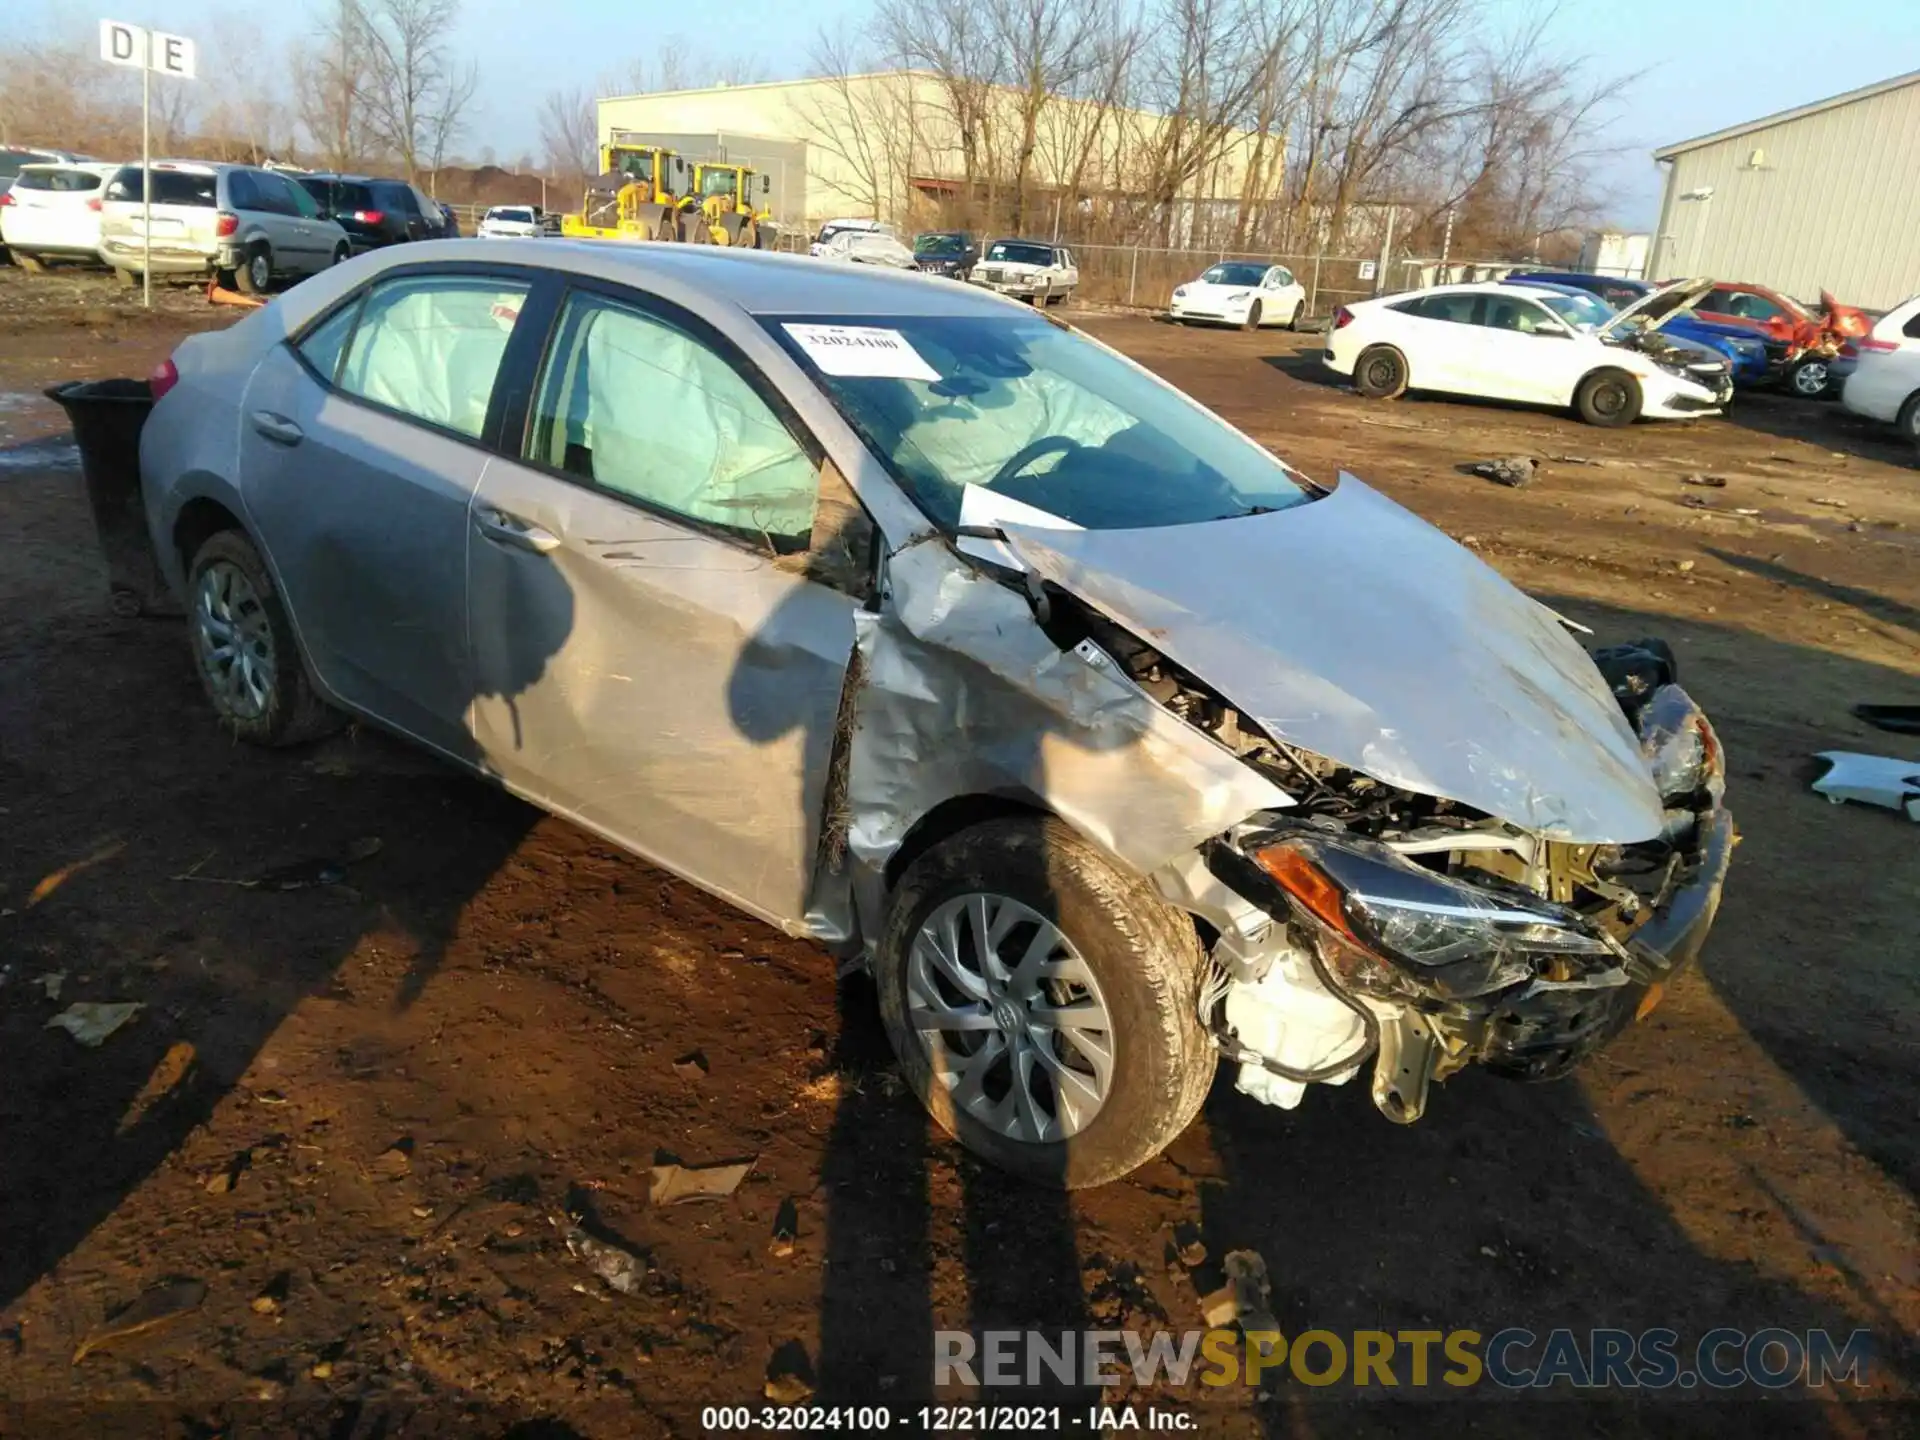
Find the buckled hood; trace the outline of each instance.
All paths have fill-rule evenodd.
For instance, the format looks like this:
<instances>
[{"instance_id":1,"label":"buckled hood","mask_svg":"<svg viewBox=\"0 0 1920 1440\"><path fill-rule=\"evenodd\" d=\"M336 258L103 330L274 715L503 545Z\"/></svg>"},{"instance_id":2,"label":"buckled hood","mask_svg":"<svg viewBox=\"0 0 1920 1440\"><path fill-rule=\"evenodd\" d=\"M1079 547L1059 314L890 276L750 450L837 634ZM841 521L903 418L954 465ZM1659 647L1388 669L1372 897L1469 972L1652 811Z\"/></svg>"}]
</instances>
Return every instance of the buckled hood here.
<instances>
[{"instance_id":1,"label":"buckled hood","mask_svg":"<svg viewBox=\"0 0 1920 1440\"><path fill-rule=\"evenodd\" d=\"M1003 531L1020 562L1116 622L1214 688L1269 735L1403 789L1446 798L1555 839L1584 843L1631 843L1659 834L1663 809L1637 741L1599 672L1557 617L1438 530L1347 474L1319 500L1273 513L1181 526L1128 530L1052 530L1008 524Z\"/></svg>"}]
</instances>

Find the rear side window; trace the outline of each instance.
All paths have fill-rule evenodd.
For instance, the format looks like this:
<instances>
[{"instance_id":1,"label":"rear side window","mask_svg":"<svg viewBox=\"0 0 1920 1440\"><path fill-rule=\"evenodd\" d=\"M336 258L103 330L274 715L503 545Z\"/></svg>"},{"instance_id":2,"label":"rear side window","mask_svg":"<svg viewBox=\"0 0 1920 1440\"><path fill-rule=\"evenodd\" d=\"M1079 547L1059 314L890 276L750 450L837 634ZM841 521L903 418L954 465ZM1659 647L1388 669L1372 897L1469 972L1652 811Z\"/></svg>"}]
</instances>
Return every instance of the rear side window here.
<instances>
[{"instance_id":1,"label":"rear side window","mask_svg":"<svg viewBox=\"0 0 1920 1440\"><path fill-rule=\"evenodd\" d=\"M335 370L338 388L370 402L473 439L482 435L496 375L528 290L526 285L493 277L432 275L399 278L374 287L366 300L350 345ZM309 360L321 369L327 352L321 345ZM317 343L332 320L308 338Z\"/></svg>"},{"instance_id":2,"label":"rear side window","mask_svg":"<svg viewBox=\"0 0 1920 1440\"><path fill-rule=\"evenodd\" d=\"M1910 338L1920 338L1920 312L1916 312L1916 314L1908 319L1903 326L1903 336Z\"/></svg>"},{"instance_id":3,"label":"rear side window","mask_svg":"<svg viewBox=\"0 0 1920 1440\"><path fill-rule=\"evenodd\" d=\"M216 206L217 176L205 173L156 170L151 172L151 203L158 205L193 206L212 208ZM138 203L142 202L140 166L129 166L117 172L105 191L104 200Z\"/></svg>"},{"instance_id":4,"label":"rear side window","mask_svg":"<svg viewBox=\"0 0 1920 1440\"><path fill-rule=\"evenodd\" d=\"M1392 308L1426 319L1461 324L1476 324L1475 316L1485 297L1471 293L1426 295Z\"/></svg>"},{"instance_id":5,"label":"rear side window","mask_svg":"<svg viewBox=\"0 0 1920 1440\"><path fill-rule=\"evenodd\" d=\"M76 169L23 169L15 182L15 189L64 193L87 193L99 189L102 182L100 176L94 172Z\"/></svg>"},{"instance_id":6,"label":"rear side window","mask_svg":"<svg viewBox=\"0 0 1920 1440\"><path fill-rule=\"evenodd\" d=\"M411 191L407 186L394 183L378 183L371 187L380 208L395 211L403 215L419 213Z\"/></svg>"}]
</instances>

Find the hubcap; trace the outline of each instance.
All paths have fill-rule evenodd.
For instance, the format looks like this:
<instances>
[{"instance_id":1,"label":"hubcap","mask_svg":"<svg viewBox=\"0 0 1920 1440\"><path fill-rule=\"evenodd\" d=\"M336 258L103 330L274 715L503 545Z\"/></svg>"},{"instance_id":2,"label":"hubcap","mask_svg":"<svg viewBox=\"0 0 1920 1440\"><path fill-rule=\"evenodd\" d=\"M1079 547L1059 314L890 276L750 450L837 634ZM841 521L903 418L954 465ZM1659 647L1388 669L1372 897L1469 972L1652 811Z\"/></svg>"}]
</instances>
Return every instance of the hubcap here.
<instances>
[{"instance_id":1,"label":"hubcap","mask_svg":"<svg viewBox=\"0 0 1920 1440\"><path fill-rule=\"evenodd\" d=\"M271 272L269 263L265 256L255 256L250 262L249 267L251 279L256 287L263 290L267 287L271 277Z\"/></svg>"},{"instance_id":2,"label":"hubcap","mask_svg":"<svg viewBox=\"0 0 1920 1440\"><path fill-rule=\"evenodd\" d=\"M950 900L933 910L916 935L907 961L908 1019L925 1047L936 1081L957 1109L1006 1137L1029 1143L1063 1141L1084 1129L1104 1106L1113 1078L1114 1042L1108 1009L1091 969L1060 930L1032 908L1005 896L973 892Z\"/></svg>"},{"instance_id":3,"label":"hubcap","mask_svg":"<svg viewBox=\"0 0 1920 1440\"><path fill-rule=\"evenodd\" d=\"M194 639L198 659L216 703L233 719L248 720L259 718L268 710L273 694L274 642L264 605L243 571L229 561L215 561L202 573L194 598Z\"/></svg>"}]
</instances>

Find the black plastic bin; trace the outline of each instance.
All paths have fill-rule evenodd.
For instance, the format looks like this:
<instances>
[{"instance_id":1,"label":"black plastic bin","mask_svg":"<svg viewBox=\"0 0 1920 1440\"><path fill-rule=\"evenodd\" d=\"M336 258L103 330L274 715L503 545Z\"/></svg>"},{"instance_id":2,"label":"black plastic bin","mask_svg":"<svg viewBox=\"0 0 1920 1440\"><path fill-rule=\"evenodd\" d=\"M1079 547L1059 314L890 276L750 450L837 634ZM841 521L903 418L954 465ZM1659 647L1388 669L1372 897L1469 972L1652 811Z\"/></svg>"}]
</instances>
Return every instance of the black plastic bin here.
<instances>
[{"instance_id":1,"label":"black plastic bin","mask_svg":"<svg viewBox=\"0 0 1920 1440\"><path fill-rule=\"evenodd\" d=\"M141 430L154 402L148 381L119 378L94 381L73 381L47 389L44 394L63 406L72 424L100 549L107 565L111 607L117 616L178 615L182 611L164 583L150 541L140 484L139 447Z\"/></svg>"}]
</instances>

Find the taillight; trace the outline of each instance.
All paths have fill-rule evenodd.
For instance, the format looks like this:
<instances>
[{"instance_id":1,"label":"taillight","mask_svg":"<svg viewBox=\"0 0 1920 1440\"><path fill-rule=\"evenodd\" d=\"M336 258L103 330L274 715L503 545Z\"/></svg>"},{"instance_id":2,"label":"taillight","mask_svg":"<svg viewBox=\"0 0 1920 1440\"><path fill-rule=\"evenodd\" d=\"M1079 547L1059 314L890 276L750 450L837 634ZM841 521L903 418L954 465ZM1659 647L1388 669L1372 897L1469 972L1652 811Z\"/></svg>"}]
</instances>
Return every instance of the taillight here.
<instances>
[{"instance_id":1,"label":"taillight","mask_svg":"<svg viewBox=\"0 0 1920 1440\"><path fill-rule=\"evenodd\" d=\"M230 237L237 233L239 225L239 218L236 214L228 212L217 212L216 216L215 233L216 237Z\"/></svg>"},{"instance_id":2,"label":"taillight","mask_svg":"<svg viewBox=\"0 0 1920 1440\"><path fill-rule=\"evenodd\" d=\"M155 367L149 378L150 387L153 399L157 401L169 392L178 383L179 377L178 371L172 359L168 358Z\"/></svg>"},{"instance_id":3,"label":"taillight","mask_svg":"<svg viewBox=\"0 0 1920 1440\"><path fill-rule=\"evenodd\" d=\"M88 199L85 207L94 212L98 212L102 210L102 202L101 198L96 196Z\"/></svg>"},{"instance_id":4,"label":"taillight","mask_svg":"<svg viewBox=\"0 0 1920 1440\"><path fill-rule=\"evenodd\" d=\"M385 219L384 212L376 210L357 210L351 215L357 222L370 225L378 225Z\"/></svg>"},{"instance_id":5,"label":"taillight","mask_svg":"<svg viewBox=\"0 0 1920 1440\"><path fill-rule=\"evenodd\" d=\"M1898 342L1883 340L1869 335L1856 341L1859 350L1883 353L1898 351L1901 347Z\"/></svg>"},{"instance_id":6,"label":"taillight","mask_svg":"<svg viewBox=\"0 0 1920 1440\"><path fill-rule=\"evenodd\" d=\"M1336 330L1344 327L1351 323L1355 317L1348 307L1342 306L1337 308L1333 318L1332 328Z\"/></svg>"},{"instance_id":7,"label":"taillight","mask_svg":"<svg viewBox=\"0 0 1920 1440\"><path fill-rule=\"evenodd\" d=\"M9 189L6 191L0 191L0 207L10 206L15 203Z\"/></svg>"}]
</instances>

